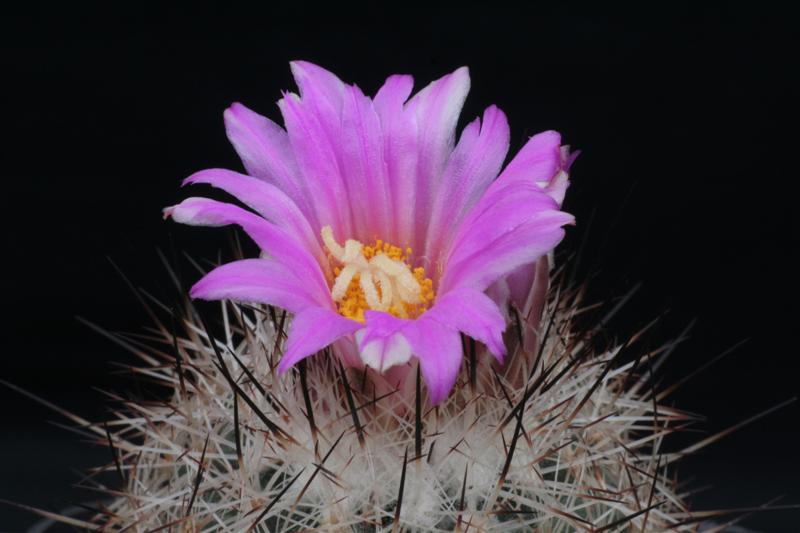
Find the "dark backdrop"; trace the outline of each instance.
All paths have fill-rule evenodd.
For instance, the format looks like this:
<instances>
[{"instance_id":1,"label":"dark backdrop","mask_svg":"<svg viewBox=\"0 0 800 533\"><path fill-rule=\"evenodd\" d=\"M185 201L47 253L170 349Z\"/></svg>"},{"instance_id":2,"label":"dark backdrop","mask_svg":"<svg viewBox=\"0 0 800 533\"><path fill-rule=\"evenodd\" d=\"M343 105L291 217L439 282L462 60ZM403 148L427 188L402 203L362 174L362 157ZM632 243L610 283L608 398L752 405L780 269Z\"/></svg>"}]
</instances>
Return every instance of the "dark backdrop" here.
<instances>
[{"instance_id":1,"label":"dark backdrop","mask_svg":"<svg viewBox=\"0 0 800 533\"><path fill-rule=\"evenodd\" d=\"M566 206L579 220L561 249L574 252L586 236L580 275L594 274L592 298L617 296L641 280L643 288L610 328L623 334L667 310L654 337L656 342L676 337L687 323L698 318L690 338L660 371L660 378L673 381L746 337L750 341L684 388L676 398L678 406L708 415L707 432L717 431L799 393L796 374L796 278L795 123L790 122L789 105L797 93L796 37L790 15L762 5L683 9L670 2L657 9L589 9L500 5L435 7L432 2L422 7L317 7L309 2L262 9L196 8L183 10L41 7L2 15L2 98L4 310L2 378L93 419L104 415L104 399L92 387L126 390L131 384L111 373L111 361L130 361L128 354L75 320L76 314L111 330L140 331L147 319L110 264L109 257L137 284L162 297L172 292L155 248L186 250L197 257L213 257L226 243L226 231L185 229L161 221L160 208L181 199L178 181L198 168L240 166L223 133L222 110L238 100L275 119L280 90L292 87L287 62L298 57L320 63L372 93L389 73L408 72L422 85L464 63L471 68L473 87L463 116L470 119L492 102L510 115L514 149L536 131L554 128L583 153L576 163ZM685 463L680 473L696 486L713 485L694 499L697 509L758 505L783 494L785 503L800 503L797 424L800 412L796 404L751 425ZM0 386L0 497L58 510L86 496L70 488L81 469L107 461L109 452L47 422L59 416ZM745 524L766 531L798 531L799 513L777 512L753 516ZM0 509L0 531L21 530L35 519L5 506Z\"/></svg>"}]
</instances>

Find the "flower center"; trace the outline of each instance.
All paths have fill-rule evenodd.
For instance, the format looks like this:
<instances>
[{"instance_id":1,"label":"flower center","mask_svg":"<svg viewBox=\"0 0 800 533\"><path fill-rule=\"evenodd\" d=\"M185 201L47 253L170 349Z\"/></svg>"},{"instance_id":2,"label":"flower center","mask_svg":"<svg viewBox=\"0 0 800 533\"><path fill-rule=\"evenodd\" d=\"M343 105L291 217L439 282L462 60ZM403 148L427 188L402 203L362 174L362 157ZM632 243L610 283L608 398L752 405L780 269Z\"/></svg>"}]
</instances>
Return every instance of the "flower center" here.
<instances>
[{"instance_id":1,"label":"flower center","mask_svg":"<svg viewBox=\"0 0 800 533\"><path fill-rule=\"evenodd\" d=\"M408 259L412 252L410 248L404 250L379 239L372 245L367 246L356 240L348 238L343 247L335 240L330 226L326 226L321 230L322 239L330 254L341 265L334 268L336 277L331 290L331 294L340 314L348 318L364 323L366 309L386 312L400 318L414 318L426 310L435 297L432 279L426 277L424 268L420 267L412 269Z\"/></svg>"}]
</instances>

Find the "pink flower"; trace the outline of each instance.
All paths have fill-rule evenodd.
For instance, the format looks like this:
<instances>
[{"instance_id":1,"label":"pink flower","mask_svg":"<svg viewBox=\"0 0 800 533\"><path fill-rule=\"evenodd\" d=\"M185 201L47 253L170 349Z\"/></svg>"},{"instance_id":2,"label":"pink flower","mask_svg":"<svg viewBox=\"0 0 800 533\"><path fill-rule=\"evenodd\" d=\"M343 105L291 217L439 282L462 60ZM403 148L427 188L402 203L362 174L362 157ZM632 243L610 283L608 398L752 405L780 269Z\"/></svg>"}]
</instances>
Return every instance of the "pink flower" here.
<instances>
[{"instance_id":1,"label":"pink flower","mask_svg":"<svg viewBox=\"0 0 800 533\"><path fill-rule=\"evenodd\" d=\"M189 198L164 212L180 223L211 226L239 224L263 251L262 257L231 262L214 269L191 288L191 297L211 300L228 299L269 304L294 313L279 371L283 372L302 359L345 337L355 341L361 362L382 372L417 357L433 404L443 401L453 386L462 361L461 332L483 343L501 363L506 352L502 336L507 323L497 303L485 293L492 286L504 285L517 303L530 285L536 262L556 246L574 217L559 210L567 182L568 159L557 132L549 131L533 136L501 173L509 144L509 129L505 114L493 105L465 128L455 143L455 127L470 84L467 68L461 68L411 95L413 79L405 75L391 75L373 98L366 97L356 85L346 85L333 74L308 62L295 62L290 65L301 94L286 93L278 103L286 129L237 103L224 112L227 134L243 162L248 175L221 169L202 170L186 179L184 184L205 183L221 189L242 201L250 210L205 198Z\"/></svg>"}]
</instances>

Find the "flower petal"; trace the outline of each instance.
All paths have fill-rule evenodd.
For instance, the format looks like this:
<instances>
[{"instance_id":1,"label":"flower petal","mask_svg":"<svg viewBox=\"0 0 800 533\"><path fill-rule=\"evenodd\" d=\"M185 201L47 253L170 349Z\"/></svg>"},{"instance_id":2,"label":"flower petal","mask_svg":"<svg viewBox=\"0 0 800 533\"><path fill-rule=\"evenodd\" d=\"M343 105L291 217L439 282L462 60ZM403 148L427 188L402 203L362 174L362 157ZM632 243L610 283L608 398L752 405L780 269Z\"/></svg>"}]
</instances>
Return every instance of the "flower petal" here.
<instances>
[{"instance_id":1,"label":"flower petal","mask_svg":"<svg viewBox=\"0 0 800 533\"><path fill-rule=\"evenodd\" d=\"M329 132L331 121L339 122L339 115L329 116L333 111L328 108L327 115L318 111L307 101L292 93L286 93L278 103L284 119L300 173L302 182L321 226L330 225L337 239L342 240L353 236L352 217L348 201L349 193L339 166L339 131Z\"/></svg>"},{"instance_id":2,"label":"flower petal","mask_svg":"<svg viewBox=\"0 0 800 533\"><path fill-rule=\"evenodd\" d=\"M463 355L463 350L459 332L430 318L419 317L403 330L403 335L409 343L414 353L420 361L421 371L427 386L431 404L437 405L446 398L452 389L458 376Z\"/></svg>"},{"instance_id":3,"label":"flower petal","mask_svg":"<svg viewBox=\"0 0 800 533\"><path fill-rule=\"evenodd\" d=\"M406 326L406 322L385 313L375 312L369 312L370 317L367 327L356 334L360 357L364 364L380 372L384 372L394 366L406 363L412 357L412 351L408 342L399 331Z\"/></svg>"},{"instance_id":4,"label":"flower petal","mask_svg":"<svg viewBox=\"0 0 800 533\"><path fill-rule=\"evenodd\" d=\"M310 307L296 314L293 319L289 329L285 350L278 367L280 373L285 372L299 361L313 354L326 347L340 338L353 333L364 327L361 323L344 317L334 311L318 307Z\"/></svg>"},{"instance_id":5,"label":"flower petal","mask_svg":"<svg viewBox=\"0 0 800 533\"><path fill-rule=\"evenodd\" d=\"M388 241L398 243L404 246L413 244L415 225L414 213L416 181L408 178L415 176L418 157L417 121L413 113L404 109L404 105L413 87L413 77L404 75L396 75L388 78L376 95L374 101L374 107L380 119L383 133L383 158L386 163L386 169L389 185L393 219L389 234L384 238Z\"/></svg>"},{"instance_id":6,"label":"flower petal","mask_svg":"<svg viewBox=\"0 0 800 533\"><path fill-rule=\"evenodd\" d=\"M385 120L397 111L402 109L403 104L407 101L412 91L414 82L412 76L396 74L388 77L383 86L379 89L374 98L374 105L377 113L383 122Z\"/></svg>"},{"instance_id":7,"label":"flower petal","mask_svg":"<svg viewBox=\"0 0 800 533\"><path fill-rule=\"evenodd\" d=\"M433 82L420 91L406 104L406 108L414 113L418 127L418 153L414 207L415 233L414 247L422 250L433 203L433 194L436 190L448 158L453 148L455 137L455 130L460 112L470 87L469 73L467 67L461 67L452 73Z\"/></svg>"},{"instance_id":8,"label":"flower petal","mask_svg":"<svg viewBox=\"0 0 800 533\"><path fill-rule=\"evenodd\" d=\"M353 234L351 206L347 200L352 192L347 187L346 176L340 167L342 105L345 85L336 75L312 63L304 61L292 61L290 66L301 96L288 93L278 102L301 175L302 180L308 192L310 201L316 209L320 226L330 225L338 239L351 238Z\"/></svg>"},{"instance_id":9,"label":"flower petal","mask_svg":"<svg viewBox=\"0 0 800 533\"><path fill-rule=\"evenodd\" d=\"M446 398L452 388L459 373L463 351L460 336L457 330L434 319L427 313L414 320L401 319L384 312L366 311L366 331L359 335L360 339L359 346L367 348L367 359L361 351L362 360L369 365L385 369L390 367L386 363L395 360L401 363L407 354L413 353L420 362L422 374L427 386L431 402L436 405Z\"/></svg>"},{"instance_id":10,"label":"flower petal","mask_svg":"<svg viewBox=\"0 0 800 533\"><path fill-rule=\"evenodd\" d=\"M535 214L526 221L500 232L493 238L483 243L478 242L464 248L476 251L469 255L463 254L457 249L447 266L441 283L440 294L464 286L469 286L477 290L484 290L498 279L512 272L517 268L525 264L532 263L555 247L564 235L563 225L572 223L574 219L572 215L554 210ZM488 217L486 223L491 225L493 217Z\"/></svg>"},{"instance_id":11,"label":"flower petal","mask_svg":"<svg viewBox=\"0 0 800 533\"><path fill-rule=\"evenodd\" d=\"M294 201L307 217L313 215L308 203L308 199L300 184L297 168L286 131L274 122L238 103L234 103L224 113L224 119L227 136L242 160L248 174L273 184L282 190Z\"/></svg>"},{"instance_id":12,"label":"flower petal","mask_svg":"<svg viewBox=\"0 0 800 533\"><path fill-rule=\"evenodd\" d=\"M426 257L437 258L445 241L453 237L453 229L457 227L470 208L476 204L486 189L497 176L508 151L510 134L508 123L504 113L498 107L492 106L485 110L482 124L480 119L476 119L464 129L458 143L449 158L441 181L435 194L426 242Z\"/></svg>"},{"instance_id":13,"label":"flower petal","mask_svg":"<svg viewBox=\"0 0 800 533\"><path fill-rule=\"evenodd\" d=\"M246 259L221 265L207 274L190 289L190 297L207 300L217 300L228 299L245 302L256 302L281 307L294 313L309 307L333 307L329 294L310 292L308 284L303 282L287 267L275 261L267 259Z\"/></svg>"},{"instance_id":14,"label":"flower petal","mask_svg":"<svg viewBox=\"0 0 800 533\"><path fill-rule=\"evenodd\" d=\"M549 263L548 255L544 255L534 263L523 265L507 276L506 280L510 293L510 299L513 303L526 317L530 315L541 315L549 282Z\"/></svg>"},{"instance_id":15,"label":"flower petal","mask_svg":"<svg viewBox=\"0 0 800 533\"><path fill-rule=\"evenodd\" d=\"M533 185L553 200L557 207L561 206L569 181L568 170L578 153L570 154L568 146L560 146L561 138L557 132L547 131L532 137L493 184L470 215L470 221L473 222L481 216L491 216L493 208L506 199L526 195ZM536 263L521 265L503 279L499 279L489 288L489 292L504 312L510 298L529 320L538 323L543 307L549 280L549 262L547 257L543 256ZM518 208L524 219L525 208L521 204ZM510 214L514 217L514 209L507 206Z\"/></svg>"},{"instance_id":16,"label":"flower petal","mask_svg":"<svg viewBox=\"0 0 800 533\"><path fill-rule=\"evenodd\" d=\"M446 293L436 301L435 305L424 314L426 318L431 319L451 328L462 332L486 345L491 353L502 363L505 352L505 346L502 335L506 327L505 319L495 303L485 293L469 288L461 288Z\"/></svg>"},{"instance_id":17,"label":"flower petal","mask_svg":"<svg viewBox=\"0 0 800 533\"><path fill-rule=\"evenodd\" d=\"M256 243L262 250L291 269L317 291L329 291L328 287L319 264L307 249L300 244L284 230L253 213L234 205L203 198L189 197L177 205L164 209L164 218L172 217L176 222L200 226L212 226L239 225Z\"/></svg>"},{"instance_id":18,"label":"flower petal","mask_svg":"<svg viewBox=\"0 0 800 533\"><path fill-rule=\"evenodd\" d=\"M273 222L287 231L300 242L307 246L321 261L325 259L319 244L319 239L306 218L295 203L281 190L273 185L249 176L223 169L207 169L195 173L184 180L183 185L192 184L207 184L220 189L232 195L266 219Z\"/></svg>"},{"instance_id":19,"label":"flower petal","mask_svg":"<svg viewBox=\"0 0 800 533\"><path fill-rule=\"evenodd\" d=\"M546 187L562 167L561 137L559 133L554 131L546 131L532 136L505 168L494 185L499 187L512 183L535 183L541 187Z\"/></svg>"},{"instance_id":20,"label":"flower petal","mask_svg":"<svg viewBox=\"0 0 800 533\"><path fill-rule=\"evenodd\" d=\"M486 289L485 294L495 303L507 322L511 320L512 318L508 307L510 299L510 292L508 284L505 277L504 277L497 280Z\"/></svg>"},{"instance_id":21,"label":"flower petal","mask_svg":"<svg viewBox=\"0 0 800 533\"><path fill-rule=\"evenodd\" d=\"M345 85L335 74L315 64L305 61L292 61L289 65L302 98L312 103L317 109L328 109L334 112L334 116L340 112Z\"/></svg>"},{"instance_id":22,"label":"flower petal","mask_svg":"<svg viewBox=\"0 0 800 533\"><path fill-rule=\"evenodd\" d=\"M485 202L483 198L468 215L459 228L451 245L446 264L447 269L465 258L487 247L492 241L531 219L558 212L556 202L536 185L527 183L504 189L501 194L495 194L492 203Z\"/></svg>"},{"instance_id":23,"label":"flower petal","mask_svg":"<svg viewBox=\"0 0 800 533\"><path fill-rule=\"evenodd\" d=\"M362 329L356 333L356 339L359 347L358 351L362 362L369 367L373 368L379 372L385 372L394 366L406 363L411 359L411 346L406 339L402 335L393 333L382 335L372 335L370 342L364 342L366 329Z\"/></svg>"},{"instance_id":24,"label":"flower petal","mask_svg":"<svg viewBox=\"0 0 800 533\"><path fill-rule=\"evenodd\" d=\"M560 207L563 203L569 184L569 177L568 173L562 170L556 174L550 182L544 189L546 193L556 201Z\"/></svg>"},{"instance_id":25,"label":"flower petal","mask_svg":"<svg viewBox=\"0 0 800 533\"><path fill-rule=\"evenodd\" d=\"M366 326L357 336L361 358L364 363L382 372L395 365L405 363L413 353L420 361L421 369L429 390L432 403L438 404L449 394L459 372L463 351L459 331L484 343L501 363L506 352L502 334L505 329L505 319L493 301L480 291L469 288L460 288L442 295L432 308L416 319L412 320L401 319L384 312L370 311L365 312Z\"/></svg>"},{"instance_id":26,"label":"flower petal","mask_svg":"<svg viewBox=\"0 0 800 533\"><path fill-rule=\"evenodd\" d=\"M389 234L392 211L390 200L390 190L383 155L383 135L380 121L371 101L355 86L346 86L344 92L341 121L341 133L339 143L339 152L342 174L345 178L349 195L347 201L351 206L355 229L353 237L363 241L370 241L377 235L385 236Z\"/></svg>"}]
</instances>

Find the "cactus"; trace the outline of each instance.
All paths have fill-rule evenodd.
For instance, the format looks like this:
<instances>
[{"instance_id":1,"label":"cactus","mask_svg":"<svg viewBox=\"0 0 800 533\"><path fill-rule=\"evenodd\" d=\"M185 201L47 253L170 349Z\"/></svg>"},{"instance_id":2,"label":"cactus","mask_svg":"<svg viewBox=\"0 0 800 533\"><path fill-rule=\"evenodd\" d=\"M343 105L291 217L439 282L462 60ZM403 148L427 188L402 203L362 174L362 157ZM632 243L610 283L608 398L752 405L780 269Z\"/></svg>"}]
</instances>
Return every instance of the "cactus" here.
<instances>
[{"instance_id":1,"label":"cactus","mask_svg":"<svg viewBox=\"0 0 800 533\"><path fill-rule=\"evenodd\" d=\"M214 336L197 310L187 306L181 337L159 323L160 349L139 352L144 364L133 372L168 388L168 400L162 403L132 401L112 419L94 428L113 448L115 461L105 468L117 470L124 481L106 512L96 514L90 523L105 530L151 531L157 528L196 531L559 531L692 530L697 526L672 471L681 454L662 452L664 437L697 421L697 416L663 405L664 395L648 385L648 363L664 349L644 354L633 338L606 348L599 345L600 326L582 332L574 318L583 311L582 289L552 290L537 328L522 318L506 336L510 357L502 367L465 337L465 362L453 393L441 404L432 408L414 364L386 375L344 367L329 352L309 359L284 377L275 372L290 318L281 311L224 301Z\"/></svg>"}]
</instances>

